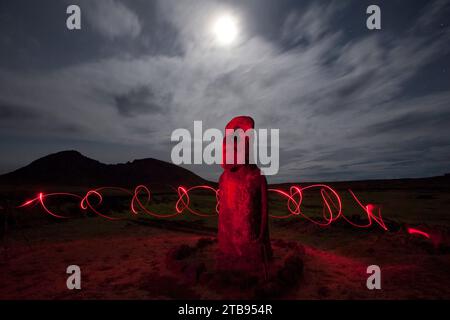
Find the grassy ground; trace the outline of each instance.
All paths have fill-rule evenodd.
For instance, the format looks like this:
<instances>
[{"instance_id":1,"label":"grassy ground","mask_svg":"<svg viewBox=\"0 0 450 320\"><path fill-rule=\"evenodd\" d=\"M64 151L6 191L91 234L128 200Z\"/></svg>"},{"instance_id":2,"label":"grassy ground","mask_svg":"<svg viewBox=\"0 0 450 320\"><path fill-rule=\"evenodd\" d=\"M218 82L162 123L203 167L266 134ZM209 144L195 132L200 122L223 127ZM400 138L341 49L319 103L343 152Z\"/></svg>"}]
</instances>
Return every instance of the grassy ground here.
<instances>
[{"instance_id":1,"label":"grassy ground","mask_svg":"<svg viewBox=\"0 0 450 320\"><path fill-rule=\"evenodd\" d=\"M207 235L214 236L217 228L217 217L201 218L186 213L174 218L160 220L141 214L134 216L126 209L130 198L115 194L105 198L104 212L123 220L111 221L80 211L69 199L49 203L58 213L70 215L71 219L58 220L47 215L39 208L2 210L2 241L0 267L0 299L117 299L232 298L229 293L225 295L201 283L187 285L183 279L166 268L165 256L170 249L181 244L195 244L198 239ZM318 227L297 216L282 220L271 218L270 223L271 238L297 241L305 246L304 273L298 288L281 296L287 299L450 299L450 255L448 250L449 240L450 216L447 208L450 203L448 190L428 188L389 188L383 187L355 191L361 201L381 204L383 217L401 228L388 232L376 227L369 229L356 229L343 222L324 228ZM66 267L72 264L80 265L82 272L82 290L72 291L66 289ZM380 265L382 272L382 290L369 291L366 287L366 267L372 264ZM191 197L191 208L207 213L214 213L215 199L212 194L199 194ZM304 213L317 218L321 215L321 196L316 192L305 195L302 207ZM155 196L151 209L163 213L173 212L176 197L167 192ZM338 190L342 197L345 216L363 213L346 191L346 186L339 186ZM286 213L286 202L274 195L270 202L270 213L276 215ZM431 233L438 242L405 233L405 224ZM24 199L23 193L2 195L10 200L8 206Z\"/></svg>"}]
</instances>

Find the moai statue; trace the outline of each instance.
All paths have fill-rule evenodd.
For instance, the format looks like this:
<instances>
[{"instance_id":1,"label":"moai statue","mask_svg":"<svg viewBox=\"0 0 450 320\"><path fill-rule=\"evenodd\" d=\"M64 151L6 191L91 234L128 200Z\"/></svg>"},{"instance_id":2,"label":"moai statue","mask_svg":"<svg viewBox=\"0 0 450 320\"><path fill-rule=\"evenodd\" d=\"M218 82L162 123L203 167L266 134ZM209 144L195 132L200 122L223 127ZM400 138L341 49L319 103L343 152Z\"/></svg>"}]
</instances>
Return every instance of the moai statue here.
<instances>
[{"instance_id":1,"label":"moai statue","mask_svg":"<svg viewBox=\"0 0 450 320\"><path fill-rule=\"evenodd\" d=\"M218 268L225 270L258 271L263 271L272 254L269 237L268 224L267 191L267 182L265 176L261 174L260 170L251 158L250 148L253 148L254 120L247 116L239 116L232 119L226 126L225 137L223 141L223 166L224 171L219 180L219 211L218 244L219 248L218 257ZM228 130L227 129L234 130L234 134Z\"/></svg>"}]
</instances>

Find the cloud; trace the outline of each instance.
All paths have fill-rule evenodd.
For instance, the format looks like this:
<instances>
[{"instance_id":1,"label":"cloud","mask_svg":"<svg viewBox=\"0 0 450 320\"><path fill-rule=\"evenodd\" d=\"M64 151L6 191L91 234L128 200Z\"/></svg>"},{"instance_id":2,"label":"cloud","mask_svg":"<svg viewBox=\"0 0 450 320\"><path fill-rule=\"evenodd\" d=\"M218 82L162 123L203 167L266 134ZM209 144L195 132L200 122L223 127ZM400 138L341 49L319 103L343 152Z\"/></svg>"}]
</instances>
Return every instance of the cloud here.
<instances>
[{"instance_id":1,"label":"cloud","mask_svg":"<svg viewBox=\"0 0 450 320\"><path fill-rule=\"evenodd\" d=\"M294 11L288 14L281 31L281 39L290 44L302 45L306 46L309 45L325 36L329 36L331 24L323 22L330 22L332 16L338 12L342 7L337 6L337 2L330 2L329 4L320 6L312 6L306 11L301 13L297 11Z\"/></svg>"},{"instance_id":2,"label":"cloud","mask_svg":"<svg viewBox=\"0 0 450 320\"><path fill-rule=\"evenodd\" d=\"M396 106L392 106L393 110L388 117L386 116L377 123L375 118L374 123L363 129L362 133L385 135L400 134L408 134L414 136L424 136L425 134L429 137L435 135L440 137L440 133L436 133L435 128L444 127L450 122L450 110L448 109L450 98L450 94L445 93L443 94L434 94L415 99L407 100L406 105L403 103L397 103Z\"/></svg>"},{"instance_id":3,"label":"cloud","mask_svg":"<svg viewBox=\"0 0 450 320\"><path fill-rule=\"evenodd\" d=\"M130 9L121 2L117 0L98 0L94 1L87 1L81 2L82 6L82 12L86 17L90 25L94 27L96 31L110 39L114 39L122 37L130 37L135 38L140 34L142 27L138 16Z\"/></svg>"},{"instance_id":4,"label":"cloud","mask_svg":"<svg viewBox=\"0 0 450 320\"><path fill-rule=\"evenodd\" d=\"M448 92L431 92L419 97L407 90L409 81L420 76L425 67L446 52L448 44L447 34L429 41L426 25L440 11L433 8L425 12L421 19L399 37L386 36L384 32L367 32L357 37L348 39L333 21L333 17L346 8L335 2L331 5L314 4L302 10L287 12L279 32L281 41L271 41L259 35L246 33L235 47L224 49L215 46L206 27L216 14L230 9L221 3L198 1L163 1L158 4L158 13L176 29L182 49L179 55L148 54L144 51L138 56L117 55L91 62L86 62L45 73L14 75L0 71L0 83L6 84L0 91L0 99L12 104L34 106L42 120L26 124L27 130L68 139L75 137L91 141L149 146L150 152L164 155L167 160L170 154L170 133L177 128L193 129L193 120L203 120L205 127L223 128L228 120L235 115L246 114L255 117L257 128L280 128L280 173L270 181L323 180L431 175L449 171L450 147L441 136L450 134L450 119L447 112L450 99ZM138 17L118 1L98 3L98 7L111 4L90 17L92 23L101 23L98 30L109 38L130 35L138 38L142 36ZM189 167L209 178L217 178L218 171L207 167ZM55 128L43 131L46 122L52 128L52 122L79 129L75 132Z\"/></svg>"},{"instance_id":5,"label":"cloud","mask_svg":"<svg viewBox=\"0 0 450 320\"><path fill-rule=\"evenodd\" d=\"M36 118L38 114L37 111L32 108L27 107L18 105L11 105L7 103L6 104L1 102L0 103L0 118L3 120L9 120L7 121L22 119L32 119Z\"/></svg>"},{"instance_id":6,"label":"cloud","mask_svg":"<svg viewBox=\"0 0 450 320\"><path fill-rule=\"evenodd\" d=\"M135 116L141 114L151 114L163 112L167 108L170 106L171 100L171 96L166 95L164 96L159 93L161 92L156 92L149 87L145 86L140 88L134 89L126 94L115 97L115 102L118 110L121 115L128 116Z\"/></svg>"}]
</instances>

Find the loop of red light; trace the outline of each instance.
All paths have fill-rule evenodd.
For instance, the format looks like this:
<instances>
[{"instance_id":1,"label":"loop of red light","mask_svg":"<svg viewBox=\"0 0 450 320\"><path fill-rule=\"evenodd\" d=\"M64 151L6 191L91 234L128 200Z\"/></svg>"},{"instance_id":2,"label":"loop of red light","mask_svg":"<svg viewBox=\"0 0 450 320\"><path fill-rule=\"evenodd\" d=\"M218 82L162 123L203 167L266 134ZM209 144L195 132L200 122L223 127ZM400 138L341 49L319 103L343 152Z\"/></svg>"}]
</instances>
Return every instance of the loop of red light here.
<instances>
[{"instance_id":1,"label":"loop of red light","mask_svg":"<svg viewBox=\"0 0 450 320\"><path fill-rule=\"evenodd\" d=\"M176 203L174 212L166 213L163 214L152 211L146 207L151 201L151 192L145 185L138 185L132 193L127 189L116 187L103 187L88 191L84 196L82 196L72 193L39 193L37 197L27 201L18 207L20 208L27 207L38 203L44 210L48 214L56 218L69 218L55 213L46 206L44 199L57 196L73 197L80 201L79 205L81 209L85 211L90 210L100 217L110 220L120 220L120 218L111 217L102 213L95 208L103 203L103 196L101 192L106 190L123 192L132 196L130 207L132 213L137 215L140 211L157 218L168 218L176 216L186 211L201 217L208 217L216 214L207 214L194 210L190 206L190 201L189 192L196 190L206 190L214 192L216 196L216 212L218 212L218 190L206 185L196 186L190 188L178 187L177 191L178 195L178 199ZM95 204L94 204L91 199L95 197L97 200ZM143 193L144 201L139 198Z\"/></svg>"},{"instance_id":2,"label":"loop of red light","mask_svg":"<svg viewBox=\"0 0 450 320\"><path fill-rule=\"evenodd\" d=\"M151 192L145 185L140 185L135 188L133 192L123 188L113 187L103 187L88 191L84 196L71 193L39 193L36 198L29 200L22 204L19 208L27 207L34 204L40 204L46 213L56 218L69 218L55 213L46 206L45 201L46 198L62 196L75 198L79 200L80 208L85 211L89 210L101 217L110 220L119 220L120 218L111 217L100 212L95 208L102 204L103 200L102 191L106 190L123 192L131 196L130 210L132 214L137 215L139 211L157 218L171 218L186 212L201 217L209 217L218 214L220 201L219 196L219 190L207 185L201 185L188 188L180 186L177 189L178 198L175 204L175 211L164 213L158 213L151 210L147 207L151 201ZM358 228L369 228L375 221L384 231L388 230L382 218L380 208L372 204L363 205L362 203L352 191L348 190L356 202L363 210L367 216L367 223L361 225L355 223L343 215L342 202L340 196L334 189L327 185L323 184L315 184L303 187L295 185L290 187L289 192L284 191L280 189L268 189L269 192L275 193L287 199L287 204L288 214L282 215L270 215L271 218L284 219L294 216L300 216L313 223L320 226L327 226L341 218L348 222L351 225ZM319 189L322 198L323 206L323 221L314 220L303 213L301 207L304 192L313 189ZM216 204L215 213L206 214L195 210L190 207L191 203L189 193L198 190L206 190L214 193L216 197ZM375 215L375 209L378 209Z\"/></svg>"},{"instance_id":3,"label":"loop of red light","mask_svg":"<svg viewBox=\"0 0 450 320\"><path fill-rule=\"evenodd\" d=\"M322 226L326 226L337 220L342 214L342 205L341 200L337 192L329 186L322 184L315 184L301 188L300 186L291 186L289 193L286 192L279 189L268 189L268 191L277 193L287 198L287 208L289 212L287 215L280 216L270 215L271 217L281 219L288 218L293 215L299 215L313 223ZM324 223L313 219L302 213L300 208L303 200L303 190L315 189L313 188L320 188L320 192L322 197L324 207L323 208L323 213ZM338 211L334 213L332 208L333 207Z\"/></svg>"}]
</instances>

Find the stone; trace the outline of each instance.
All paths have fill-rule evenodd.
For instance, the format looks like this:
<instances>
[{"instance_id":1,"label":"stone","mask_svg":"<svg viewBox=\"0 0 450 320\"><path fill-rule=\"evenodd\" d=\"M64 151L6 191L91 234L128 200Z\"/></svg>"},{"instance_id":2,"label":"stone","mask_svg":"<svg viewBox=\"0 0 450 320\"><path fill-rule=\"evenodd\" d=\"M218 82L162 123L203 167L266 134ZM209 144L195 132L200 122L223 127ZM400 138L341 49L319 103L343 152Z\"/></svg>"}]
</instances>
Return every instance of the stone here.
<instances>
[{"instance_id":1,"label":"stone","mask_svg":"<svg viewBox=\"0 0 450 320\"><path fill-rule=\"evenodd\" d=\"M246 137L240 137L236 143L232 138L233 147L225 145L229 139L225 136L223 150L223 165L224 171L219 180L219 215L218 242L219 248L217 266L220 270L263 271L272 255L272 252L269 239L267 203L267 182L257 166L249 162L249 145ZM244 132L249 129L254 129L254 122L252 118L244 116L233 118L224 129L242 129ZM226 161L226 150L231 150L232 147L234 151L234 162ZM245 163L239 163L238 150L245 150ZM245 144L243 148L239 144Z\"/></svg>"}]
</instances>

